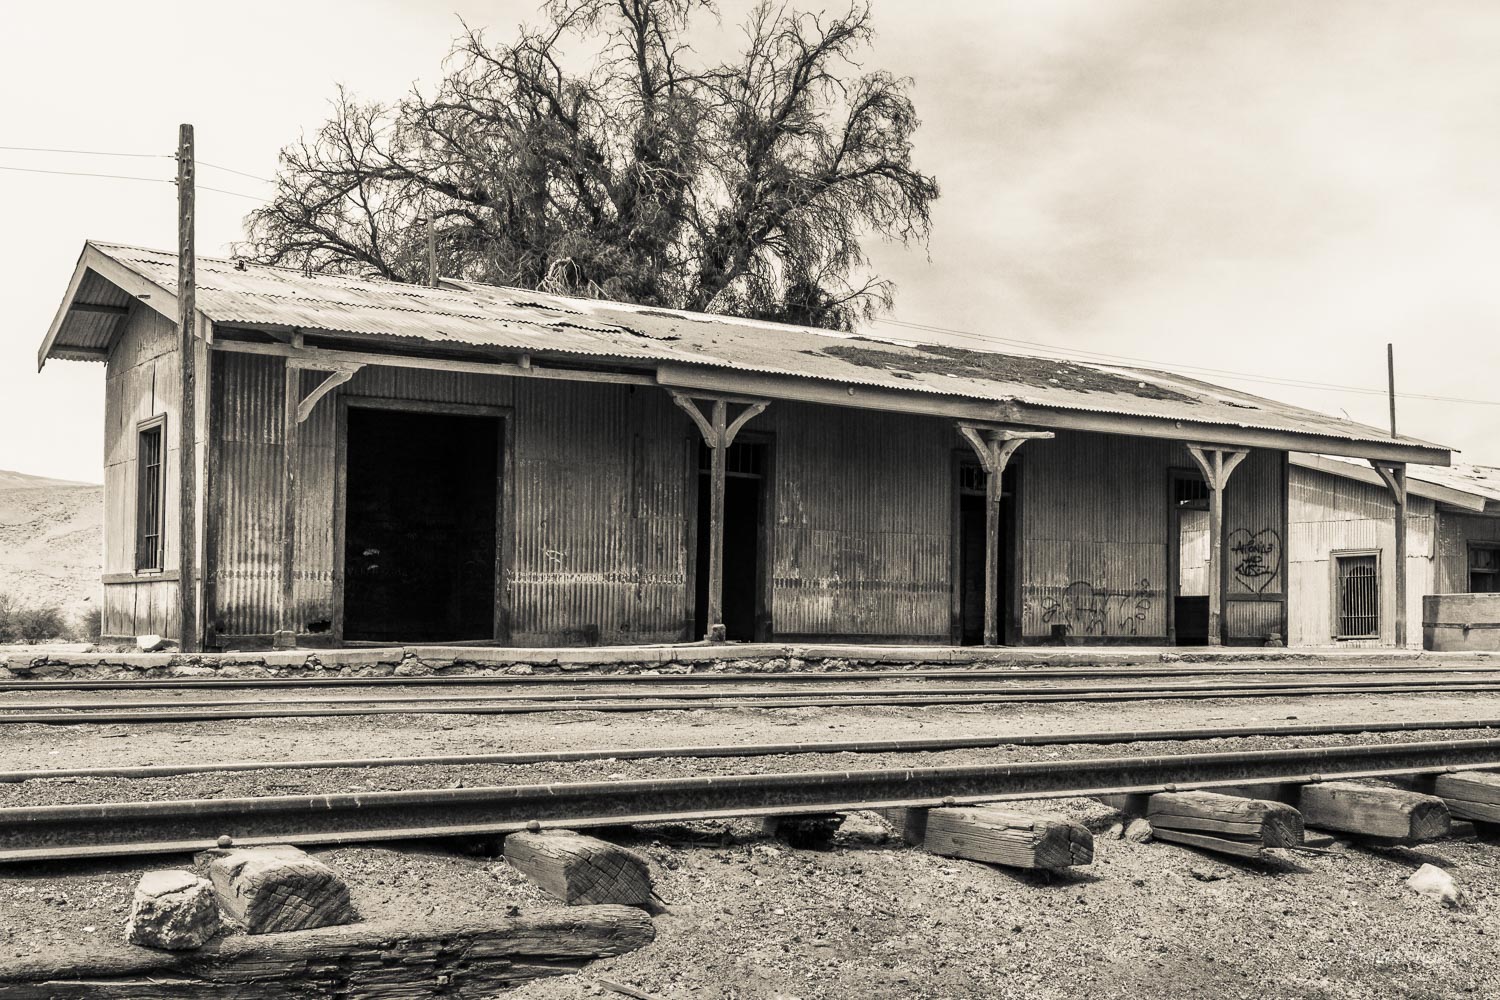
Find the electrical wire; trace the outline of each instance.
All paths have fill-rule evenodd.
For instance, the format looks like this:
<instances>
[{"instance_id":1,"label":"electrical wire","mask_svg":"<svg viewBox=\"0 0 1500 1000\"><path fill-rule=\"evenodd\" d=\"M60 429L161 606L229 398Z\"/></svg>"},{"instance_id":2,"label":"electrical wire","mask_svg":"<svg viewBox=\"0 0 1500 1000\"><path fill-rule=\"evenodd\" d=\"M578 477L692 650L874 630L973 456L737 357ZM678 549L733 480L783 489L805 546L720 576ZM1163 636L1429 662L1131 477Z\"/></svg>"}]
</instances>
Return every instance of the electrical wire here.
<instances>
[{"instance_id":1,"label":"electrical wire","mask_svg":"<svg viewBox=\"0 0 1500 1000\"><path fill-rule=\"evenodd\" d=\"M165 178L158 178L90 172L66 171L51 169L22 167L6 165L0 165L0 170L64 176L118 179L156 183L174 183L170 180Z\"/></svg>"}]
</instances>

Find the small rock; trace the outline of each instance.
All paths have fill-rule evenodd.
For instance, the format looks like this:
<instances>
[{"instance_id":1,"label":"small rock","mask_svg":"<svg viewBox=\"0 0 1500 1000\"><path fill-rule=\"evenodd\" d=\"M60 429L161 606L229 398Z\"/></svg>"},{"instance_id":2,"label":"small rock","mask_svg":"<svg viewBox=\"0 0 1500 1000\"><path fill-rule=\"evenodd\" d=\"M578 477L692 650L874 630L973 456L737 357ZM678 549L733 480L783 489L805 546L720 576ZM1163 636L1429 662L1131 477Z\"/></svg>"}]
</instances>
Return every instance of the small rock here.
<instances>
[{"instance_id":1,"label":"small rock","mask_svg":"<svg viewBox=\"0 0 1500 1000\"><path fill-rule=\"evenodd\" d=\"M155 634L145 634L136 637L136 644L138 649L142 652L155 652L163 649L166 645L166 640L162 636Z\"/></svg>"},{"instance_id":2,"label":"small rock","mask_svg":"<svg viewBox=\"0 0 1500 1000\"><path fill-rule=\"evenodd\" d=\"M1125 827L1124 838L1135 843L1145 843L1151 841L1153 834L1153 829L1149 821L1144 818L1135 818Z\"/></svg>"},{"instance_id":3,"label":"small rock","mask_svg":"<svg viewBox=\"0 0 1500 1000\"><path fill-rule=\"evenodd\" d=\"M1429 863L1424 863L1415 873L1406 880L1407 886L1419 893L1439 899L1446 907L1455 908L1464 903L1464 895L1448 873L1444 870Z\"/></svg>"},{"instance_id":4,"label":"small rock","mask_svg":"<svg viewBox=\"0 0 1500 1000\"><path fill-rule=\"evenodd\" d=\"M1196 880L1202 882L1211 882L1225 879L1229 877L1228 873L1221 869L1212 869L1206 868L1194 867L1189 869L1189 875Z\"/></svg>"},{"instance_id":5,"label":"small rock","mask_svg":"<svg viewBox=\"0 0 1500 1000\"><path fill-rule=\"evenodd\" d=\"M1123 838L1125 833L1125 828L1124 824L1120 822L1116 822L1111 825L1106 832L1106 837L1110 839L1114 839L1118 840Z\"/></svg>"},{"instance_id":6,"label":"small rock","mask_svg":"<svg viewBox=\"0 0 1500 1000\"><path fill-rule=\"evenodd\" d=\"M142 946L171 950L187 950L200 948L216 934L220 927L220 917L211 884L188 871L166 870L146 873L136 888L126 926L126 942Z\"/></svg>"}]
</instances>

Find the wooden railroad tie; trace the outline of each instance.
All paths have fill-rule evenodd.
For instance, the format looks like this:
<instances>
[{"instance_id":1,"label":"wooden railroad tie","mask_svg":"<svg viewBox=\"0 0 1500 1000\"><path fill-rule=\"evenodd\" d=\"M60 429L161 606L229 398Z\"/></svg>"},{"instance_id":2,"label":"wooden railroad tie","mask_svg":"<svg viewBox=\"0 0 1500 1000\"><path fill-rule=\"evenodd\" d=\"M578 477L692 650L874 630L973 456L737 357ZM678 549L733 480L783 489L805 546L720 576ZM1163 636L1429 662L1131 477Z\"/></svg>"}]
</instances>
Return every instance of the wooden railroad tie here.
<instances>
[{"instance_id":1,"label":"wooden railroad tie","mask_svg":"<svg viewBox=\"0 0 1500 1000\"><path fill-rule=\"evenodd\" d=\"M593 958L623 954L649 943L655 935L650 916L636 908L602 906L428 927L395 920L323 928L292 934L225 936L198 950L177 952L97 942L61 946L42 956L0 968L0 995L17 1000L187 998L226 1000L304 1000L327 997L387 998L486 997L505 993L533 979L576 972Z\"/></svg>"},{"instance_id":2,"label":"wooden railroad tie","mask_svg":"<svg viewBox=\"0 0 1500 1000\"><path fill-rule=\"evenodd\" d=\"M1445 802L1452 816L1485 824L1500 824L1500 774L1471 771L1439 775L1432 783L1431 792Z\"/></svg>"},{"instance_id":3,"label":"wooden railroad tie","mask_svg":"<svg viewBox=\"0 0 1500 1000\"><path fill-rule=\"evenodd\" d=\"M541 832L520 832L507 835L504 844L504 855L508 863L545 891L568 904L619 904L646 907L654 895L648 862L640 855L614 844L566 830Z\"/></svg>"},{"instance_id":4,"label":"wooden railroad tie","mask_svg":"<svg viewBox=\"0 0 1500 1000\"><path fill-rule=\"evenodd\" d=\"M325 864L292 845L238 849L225 849L203 852L199 860L206 862L208 875L223 912L242 924L249 935L302 930L350 923L358 918L344 880Z\"/></svg>"},{"instance_id":5,"label":"wooden railroad tie","mask_svg":"<svg viewBox=\"0 0 1500 1000\"><path fill-rule=\"evenodd\" d=\"M1083 825L1062 817L1013 812L993 807L944 807L929 809L896 808L881 811L901 833L906 842L935 854L1016 868L1054 870L1089 864L1093 861L1093 836Z\"/></svg>"},{"instance_id":6,"label":"wooden railroad tie","mask_svg":"<svg viewBox=\"0 0 1500 1000\"><path fill-rule=\"evenodd\" d=\"M1145 805L1145 816L1151 825L1153 836L1163 841L1188 845L1216 852L1254 859L1262 857L1264 849L1301 846L1303 842L1303 817L1297 809L1278 801L1233 796L1200 791L1158 793L1149 796Z\"/></svg>"},{"instance_id":7,"label":"wooden railroad tie","mask_svg":"<svg viewBox=\"0 0 1500 1000\"><path fill-rule=\"evenodd\" d=\"M1297 786L1296 804L1308 826L1347 833L1386 844L1409 844L1440 839L1449 835L1451 822L1449 809L1442 798L1403 789L1343 782L1322 782Z\"/></svg>"}]
</instances>

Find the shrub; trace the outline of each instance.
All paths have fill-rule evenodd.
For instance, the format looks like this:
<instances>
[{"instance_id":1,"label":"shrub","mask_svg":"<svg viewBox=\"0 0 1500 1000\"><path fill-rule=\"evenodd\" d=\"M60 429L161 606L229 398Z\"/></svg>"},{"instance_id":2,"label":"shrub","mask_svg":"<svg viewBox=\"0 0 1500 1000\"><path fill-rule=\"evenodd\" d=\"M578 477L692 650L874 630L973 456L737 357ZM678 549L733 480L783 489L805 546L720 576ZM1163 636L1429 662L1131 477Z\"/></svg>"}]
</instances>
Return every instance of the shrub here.
<instances>
[{"instance_id":1,"label":"shrub","mask_svg":"<svg viewBox=\"0 0 1500 1000\"><path fill-rule=\"evenodd\" d=\"M0 595L0 642L30 644L65 636L68 632L66 620L60 608L54 605L30 607L22 605L7 595Z\"/></svg>"},{"instance_id":2,"label":"shrub","mask_svg":"<svg viewBox=\"0 0 1500 1000\"><path fill-rule=\"evenodd\" d=\"M102 635L102 609L95 607L91 607L78 618L75 629L75 637L78 641L94 643L99 641Z\"/></svg>"}]
</instances>

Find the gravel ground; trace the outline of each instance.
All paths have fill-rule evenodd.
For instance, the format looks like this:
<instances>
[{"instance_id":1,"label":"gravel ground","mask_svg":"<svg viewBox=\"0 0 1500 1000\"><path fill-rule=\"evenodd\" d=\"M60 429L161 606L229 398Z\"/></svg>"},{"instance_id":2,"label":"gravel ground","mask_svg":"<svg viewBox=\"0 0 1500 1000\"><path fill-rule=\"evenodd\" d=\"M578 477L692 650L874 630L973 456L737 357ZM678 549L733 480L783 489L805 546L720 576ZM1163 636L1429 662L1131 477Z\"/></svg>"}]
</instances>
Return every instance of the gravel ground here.
<instances>
[{"instance_id":1,"label":"gravel ground","mask_svg":"<svg viewBox=\"0 0 1500 1000\"><path fill-rule=\"evenodd\" d=\"M509 995L523 1000L579 1000L615 996L600 985L601 977L670 1000L837 1000L850 997L950 998L1257 998L1404 998L1491 997L1500 989L1500 957L1495 920L1500 899L1500 842L1447 841L1417 849L1366 850L1354 846L1328 854L1285 853L1265 865L1234 864L1182 847L1097 838L1095 864L1054 878L932 856L891 841L882 820L855 813L830 852L799 851L759 836L746 824L708 824L637 831L620 841L648 856L665 909L656 916L657 941L638 952L595 963L577 975L535 982ZM418 844L399 850L359 846L316 853L346 876L363 917L438 923L515 906L525 912L555 905L500 861L458 856ZM0 964L33 956L63 942L116 939L140 868L67 867L0 873ZM1404 887L1404 879L1424 861L1446 868L1470 897L1464 909L1451 910ZM1102 832L1115 815L1091 801L1065 800L1035 804L1037 810L1071 816ZM187 859L161 859L151 867L178 866Z\"/></svg>"}]
</instances>

